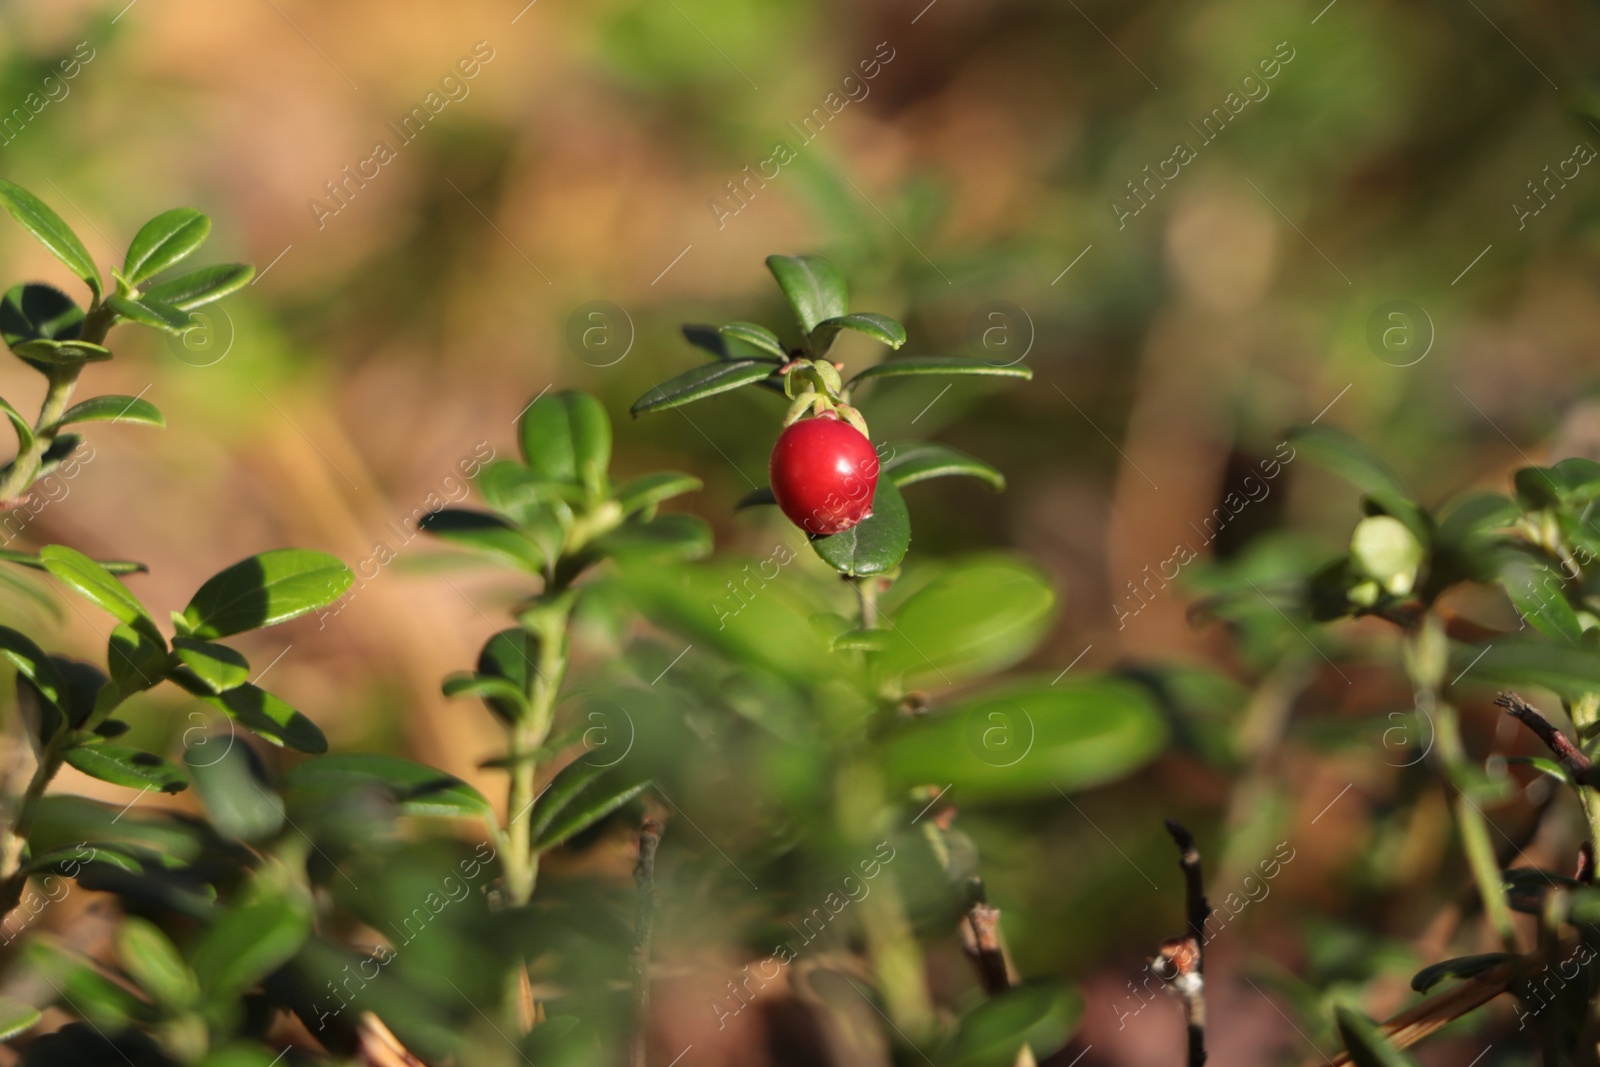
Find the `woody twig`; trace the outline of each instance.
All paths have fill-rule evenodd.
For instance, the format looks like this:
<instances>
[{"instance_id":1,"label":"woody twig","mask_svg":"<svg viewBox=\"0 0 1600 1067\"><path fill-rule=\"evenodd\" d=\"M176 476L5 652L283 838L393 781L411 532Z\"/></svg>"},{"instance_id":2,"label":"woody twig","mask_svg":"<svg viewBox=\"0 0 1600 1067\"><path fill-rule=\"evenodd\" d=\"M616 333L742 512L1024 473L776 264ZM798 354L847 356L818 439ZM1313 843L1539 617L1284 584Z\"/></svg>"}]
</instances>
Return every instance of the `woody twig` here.
<instances>
[{"instance_id":1,"label":"woody twig","mask_svg":"<svg viewBox=\"0 0 1600 1067\"><path fill-rule=\"evenodd\" d=\"M1200 854L1192 835L1181 823L1168 819L1165 826L1180 851L1179 865L1185 877L1187 933L1182 937L1171 939L1164 943L1152 965L1154 971L1184 1002L1188 1044L1187 1067L1203 1067L1207 1059L1205 1044L1206 1017L1203 976L1203 949L1205 938L1205 924L1212 911L1204 893Z\"/></svg>"},{"instance_id":2,"label":"woody twig","mask_svg":"<svg viewBox=\"0 0 1600 1067\"><path fill-rule=\"evenodd\" d=\"M1019 978L1010 957L1000 930L1000 910L988 904L982 880L974 878L971 885L971 902L963 917L960 928L960 937L963 951L971 962L986 993L993 996L1004 992L1018 984Z\"/></svg>"},{"instance_id":3,"label":"woody twig","mask_svg":"<svg viewBox=\"0 0 1600 1067\"><path fill-rule=\"evenodd\" d=\"M1585 784L1593 767L1592 761L1562 732L1558 729L1540 712L1514 693L1507 692L1499 695L1494 702L1527 727L1545 743L1563 769L1575 784Z\"/></svg>"}]
</instances>

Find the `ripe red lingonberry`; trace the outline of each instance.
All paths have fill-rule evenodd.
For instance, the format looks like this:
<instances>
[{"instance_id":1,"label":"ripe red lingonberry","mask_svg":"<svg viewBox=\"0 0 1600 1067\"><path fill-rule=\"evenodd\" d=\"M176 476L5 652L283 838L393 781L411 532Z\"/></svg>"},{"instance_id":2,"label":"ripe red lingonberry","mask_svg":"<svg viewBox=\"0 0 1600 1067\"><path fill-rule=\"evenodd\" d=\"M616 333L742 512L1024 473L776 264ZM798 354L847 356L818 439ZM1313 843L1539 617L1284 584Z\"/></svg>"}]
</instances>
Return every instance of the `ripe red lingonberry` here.
<instances>
[{"instance_id":1,"label":"ripe red lingonberry","mask_svg":"<svg viewBox=\"0 0 1600 1067\"><path fill-rule=\"evenodd\" d=\"M879 459L870 442L857 429L833 415L824 415L797 421L782 432L774 448L769 465L770 486L777 503L785 515L800 528L813 535L832 535L849 529L870 516L879 474Z\"/></svg>"}]
</instances>

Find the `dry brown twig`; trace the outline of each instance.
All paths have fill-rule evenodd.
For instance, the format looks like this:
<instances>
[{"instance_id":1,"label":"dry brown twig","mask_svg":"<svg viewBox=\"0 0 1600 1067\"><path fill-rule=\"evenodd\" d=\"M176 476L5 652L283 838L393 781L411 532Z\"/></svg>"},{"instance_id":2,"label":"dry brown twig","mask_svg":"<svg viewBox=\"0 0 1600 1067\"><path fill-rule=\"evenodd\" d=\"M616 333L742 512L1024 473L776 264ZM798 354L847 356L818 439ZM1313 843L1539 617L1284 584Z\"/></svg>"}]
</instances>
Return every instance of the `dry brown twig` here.
<instances>
[{"instance_id":1,"label":"dry brown twig","mask_svg":"<svg viewBox=\"0 0 1600 1067\"><path fill-rule=\"evenodd\" d=\"M987 903L981 879L973 879L973 897L960 926L960 939L964 953L971 962L986 993L992 996L1001 994L1016 986L1020 979L1011 960L1000 929L1000 910Z\"/></svg>"}]
</instances>

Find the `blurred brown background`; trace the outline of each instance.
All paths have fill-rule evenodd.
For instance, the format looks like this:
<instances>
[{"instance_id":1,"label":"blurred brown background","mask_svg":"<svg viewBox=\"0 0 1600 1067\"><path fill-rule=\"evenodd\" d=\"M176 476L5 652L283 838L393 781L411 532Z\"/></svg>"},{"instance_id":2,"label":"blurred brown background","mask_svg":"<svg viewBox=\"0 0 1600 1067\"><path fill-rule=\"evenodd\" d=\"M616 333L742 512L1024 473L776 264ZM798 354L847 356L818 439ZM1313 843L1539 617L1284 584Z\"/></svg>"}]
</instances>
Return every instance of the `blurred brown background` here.
<instances>
[{"instance_id":1,"label":"blurred brown background","mask_svg":"<svg viewBox=\"0 0 1600 1067\"><path fill-rule=\"evenodd\" d=\"M799 3L745 0L365 2L139 0L127 6L71 2L4 4L0 113L50 97L0 144L0 172L50 201L109 264L142 219L180 203L207 210L217 222L207 257L254 261L261 277L183 343L130 333L94 384L161 405L171 429L97 428L93 459L24 534L149 563L135 587L153 606L179 608L202 577L248 553L289 544L326 549L351 562L366 582L341 613L250 638L277 691L314 713L336 747L406 751L500 791L476 766L496 741L490 721L438 696L438 677L468 663L512 594L467 570L437 573L407 522L430 494L461 494L458 464L484 446L508 453L517 412L546 386L593 389L615 417L621 473L677 466L708 482L691 506L716 524L719 548L765 554L779 530L730 507L763 473L779 402L753 389L635 423L625 413L635 396L699 359L676 334L680 321L746 319L786 325L761 259L771 251L827 254L852 278L855 305L905 319L913 354L1025 354L1037 377L1024 388L955 387L920 379L868 407L875 437L934 436L994 462L1012 479L1005 496L955 482L913 498L919 552L1021 549L1054 576L1066 607L1042 666L1228 656L1225 639L1186 620L1187 595L1143 582L1186 543L1205 561L1238 553L1251 532L1294 521L1322 551L1348 537L1352 495L1293 461L1208 545L1204 520L1277 450L1287 427L1319 416L1374 443L1431 501L1547 453L1592 448L1591 393L1600 341L1594 237L1600 170L1575 162L1575 145L1600 146L1592 109L1598 23L1584 4L1339 1ZM1180 1022L1165 1001L1120 1029L1111 1006L1153 943L1178 923L1177 883L1155 810L1171 798L1247 811L1255 801L1174 759L1156 774L1049 812L1035 836L995 855L1018 905L1022 964L1076 975L1091 993L1084 1063L1172 1063ZM1293 970L1307 913L1337 911L1370 838L1360 793L1312 828L1310 822L1370 760L1285 751L1266 775L1300 856L1215 966L1270 948ZM1245 1062L1298 1040L1266 999L1233 980L1214 999L1216 1063ZM64 283L61 270L17 230L0 237L5 275ZM42 390L37 374L14 362L0 369L0 393L26 410ZM67 612L57 623L64 646L104 624ZM782 140L794 157L765 183L749 180ZM185 710L163 706L151 721L180 734ZM1395 917L1398 937L1420 932L1417 914ZM56 65L76 50L82 64L68 81ZM45 610L16 597L10 611L38 619ZM394 128L420 107L410 141ZM116 792L72 775L74 790Z\"/></svg>"}]
</instances>

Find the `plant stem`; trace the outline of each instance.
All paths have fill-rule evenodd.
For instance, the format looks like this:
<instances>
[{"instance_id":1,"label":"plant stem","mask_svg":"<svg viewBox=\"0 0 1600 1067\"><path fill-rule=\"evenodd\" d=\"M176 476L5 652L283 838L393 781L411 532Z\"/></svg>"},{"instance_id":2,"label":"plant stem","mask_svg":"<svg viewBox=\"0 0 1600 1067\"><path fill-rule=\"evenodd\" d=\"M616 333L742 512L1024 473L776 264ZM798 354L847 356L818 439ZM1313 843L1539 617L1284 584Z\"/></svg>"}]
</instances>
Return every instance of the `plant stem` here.
<instances>
[{"instance_id":1,"label":"plant stem","mask_svg":"<svg viewBox=\"0 0 1600 1067\"><path fill-rule=\"evenodd\" d=\"M851 580L858 595L860 610L860 624L863 629L877 629L879 619L877 603L878 593L878 579L874 577L858 577Z\"/></svg>"},{"instance_id":2,"label":"plant stem","mask_svg":"<svg viewBox=\"0 0 1600 1067\"><path fill-rule=\"evenodd\" d=\"M511 740L511 754L514 760L508 804L506 875L508 900L512 907L523 907L530 900L537 880L538 858L532 847L532 806L536 799L537 763L534 755L548 737L568 660L568 624L574 597L569 590L557 588L540 596L533 607L523 612L519 620L537 639L538 649L535 681L528 712L514 727Z\"/></svg>"},{"instance_id":3,"label":"plant stem","mask_svg":"<svg viewBox=\"0 0 1600 1067\"><path fill-rule=\"evenodd\" d=\"M1460 734L1458 715L1454 706L1441 702L1435 705L1435 723L1440 755L1452 785L1457 791L1453 806L1469 866L1491 925L1508 952L1517 952L1516 936L1499 866L1490 837L1486 818L1465 790L1464 774L1470 772Z\"/></svg>"},{"instance_id":4,"label":"plant stem","mask_svg":"<svg viewBox=\"0 0 1600 1067\"><path fill-rule=\"evenodd\" d=\"M22 860L28 832L35 813L36 805L63 762L59 752L59 737L66 732L64 728L45 746L28 786L18 803L14 819L0 840L0 922L19 904L27 878L22 869Z\"/></svg>"},{"instance_id":5,"label":"plant stem","mask_svg":"<svg viewBox=\"0 0 1600 1067\"><path fill-rule=\"evenodd\" d=\"M43 456L55 440L54 426L67 408L84 363L53 367L48 376L49 383L34 429L35 437L30 446L20 451L0 483L0 506L10 506L19 500L31 487L40 467ZM93 344L101 344L114 321L114 314L102 307L92 307L83 322L80 339Z\"/></svg>"}]
</instances>

